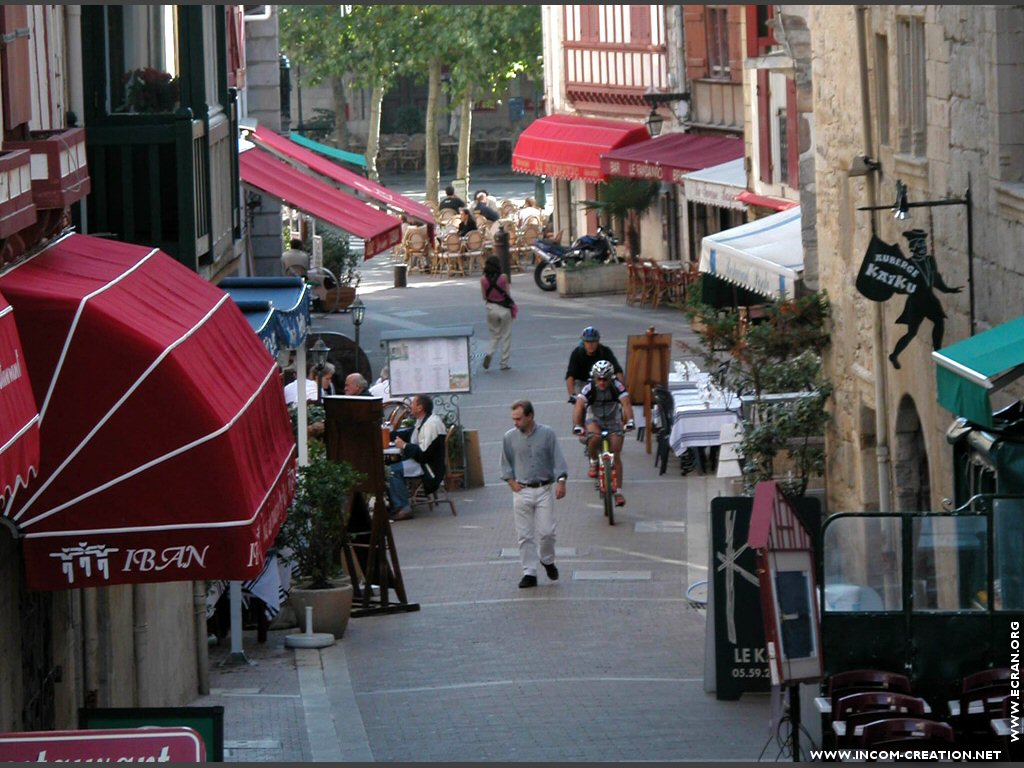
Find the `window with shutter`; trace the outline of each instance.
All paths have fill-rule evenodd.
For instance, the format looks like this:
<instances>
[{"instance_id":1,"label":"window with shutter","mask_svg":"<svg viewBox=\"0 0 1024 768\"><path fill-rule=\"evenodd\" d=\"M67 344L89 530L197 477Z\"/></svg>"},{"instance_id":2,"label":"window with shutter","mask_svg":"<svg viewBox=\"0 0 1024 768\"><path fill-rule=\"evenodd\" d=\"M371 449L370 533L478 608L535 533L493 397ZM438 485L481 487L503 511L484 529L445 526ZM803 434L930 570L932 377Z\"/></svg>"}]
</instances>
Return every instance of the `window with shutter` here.
<instances>
[{"instance_id":1,"label":"window with shutter","mask_svg":"<svg viewBox=\"0 0 1024 768\"><path fill-rule=\"evenodd\" d=\"M22 5L4 5L0 11L0 32L3 44L0 48L0 79L2 83L2 103L4 132L5 138L27 138L28 124L32 117L32 107L30 89L28 9Z\"/></svg>"}]
</instances>

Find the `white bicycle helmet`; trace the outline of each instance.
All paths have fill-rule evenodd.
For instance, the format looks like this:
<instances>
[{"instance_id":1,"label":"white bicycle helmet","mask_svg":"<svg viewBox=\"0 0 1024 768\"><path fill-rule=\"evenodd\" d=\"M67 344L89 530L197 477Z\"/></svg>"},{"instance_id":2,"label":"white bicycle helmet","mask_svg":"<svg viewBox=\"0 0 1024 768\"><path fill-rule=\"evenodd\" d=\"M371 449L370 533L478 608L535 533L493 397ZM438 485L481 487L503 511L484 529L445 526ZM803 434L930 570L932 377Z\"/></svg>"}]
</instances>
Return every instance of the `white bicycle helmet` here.
<instances>
[{"instance_id":1,"label":"white bicycle helmet","mask_svg":"<svg viewBox=\"0 0 1024 768\"><path fill-rule=\"evenodd\" d=\"M600 360L593 365L591 371L591 379L610 379L614 373L614 368L610 362L605 360Z\"/></svg>"}]
</instances>

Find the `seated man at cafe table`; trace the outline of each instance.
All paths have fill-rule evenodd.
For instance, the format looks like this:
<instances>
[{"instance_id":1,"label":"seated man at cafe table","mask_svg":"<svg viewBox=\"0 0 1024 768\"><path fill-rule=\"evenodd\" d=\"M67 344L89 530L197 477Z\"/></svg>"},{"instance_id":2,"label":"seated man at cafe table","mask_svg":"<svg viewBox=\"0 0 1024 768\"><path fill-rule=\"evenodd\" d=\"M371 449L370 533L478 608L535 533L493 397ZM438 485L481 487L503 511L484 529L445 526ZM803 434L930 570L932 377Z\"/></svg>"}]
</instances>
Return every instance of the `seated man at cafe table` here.
<instances>
[{"instance_id":1,"label":"seated man at cafe table","mask_svg":"<svg viewBox=\"0 0 1024 768\"><path fill-rule=\"evenodd\" d=\"M354 372L345 377L343 389L343 394L350 396L371 396L366 379L359 372Z\"/></svg>"},{"instance_id":2,"label":"seated man at cafe table","mask_svg":"<svg viewBox=\"0 0 1024 768\"><path fill-rule=\"evenodd\" d=\"M462 208L466 207L466 203L462 199L455 195L455 191L454 186L448 185L445 189L445 196L441 198L438 204L439 211L448 208L456 212Z\"/></svg>"},{"instance_id":3,"label":"seated man at cafe table","mask_svg":"<svg viewBox=\"0 0 1024 768\"><path fill-rule=\"evenodd\" d=\"M422 477L423 489L428 494L433 494L444 480L446 461L446 450L445 441L447 430L441 418L433 413L433 399L427 395L419 394L412 397L410 404L410 411L416 422L408 442L399 437L395 438L395 447L399 449L403 460L390 465L391 471L388 486L393 521L405 520L414 517L410 504L409 489L404 480L411 477Z\"/></svg>"},{"instance_id":4,"label":"seated man at cafe table","mask_svg":"<svg viewBox=\"0 0 1024 768\"><path fill-rule=\"evenodd\" d=\"M486 192L481 190L477 192L471 209L483 216L487 221L492 222L497 221L500 217L497 210L487 203L487 196Z\"/></svg>"}]
</instances>

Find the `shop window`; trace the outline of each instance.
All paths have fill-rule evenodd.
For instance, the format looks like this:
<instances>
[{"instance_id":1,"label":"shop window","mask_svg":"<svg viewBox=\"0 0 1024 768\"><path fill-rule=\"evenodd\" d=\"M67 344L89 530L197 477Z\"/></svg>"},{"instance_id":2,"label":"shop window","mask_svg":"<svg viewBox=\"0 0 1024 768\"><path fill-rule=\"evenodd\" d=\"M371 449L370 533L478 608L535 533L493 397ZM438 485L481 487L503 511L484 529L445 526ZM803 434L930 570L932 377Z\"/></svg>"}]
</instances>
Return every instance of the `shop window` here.
<instances>
[{"instance_id":1,"label":"shop window","mask_svg":"<svg viewBox=\"0 0 1024 768\"><path fill-rule=\"evenodd\" d=\"M914 575L913 606L915 611L960 611L985 610L988 602L986 590L987 536L987 519L983 517L956 517L935 515L915 518L913 522L914 562Z\"/></svg>"},{"instance_id":2,"label":"shop window","mask_svg":"<svg viewBox=\"0 0 1024 768\"><path fill-rule=\"evenodd\" d=\"M826 612L902 611L902 551L901 542L904 520L893 517L878 517L865 515L848 517L835 520L824 530L824 604Z\"/></svg>"}]
</instances>

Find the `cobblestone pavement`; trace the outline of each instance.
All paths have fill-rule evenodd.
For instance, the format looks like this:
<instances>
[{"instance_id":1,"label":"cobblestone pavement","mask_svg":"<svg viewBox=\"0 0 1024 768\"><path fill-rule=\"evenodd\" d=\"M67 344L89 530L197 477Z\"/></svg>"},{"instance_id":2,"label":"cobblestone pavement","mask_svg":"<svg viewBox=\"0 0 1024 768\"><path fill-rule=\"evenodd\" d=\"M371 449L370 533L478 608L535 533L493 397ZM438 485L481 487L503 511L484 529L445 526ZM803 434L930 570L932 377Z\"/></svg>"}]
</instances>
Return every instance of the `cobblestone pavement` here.
<instances>
[{"instance_id":1,"label":"cobblestone pavement","mask_svg":"<svg viewBox=\"0 0 1024 768\"><path fill-rule=\"evenodd\" d=\"M485 486L453 492L458 516L443 506L392 526L409 601L420 604L420 611L353 618L342 640L324 651L285 649L284 636L298 629L272 630L265 645L246 631L243 648L255 665L225 666L226 644L211 648L211 693L193 703L224 705L227 761L616 761L755 760L768 740L769 697L749 694L734 702L718 701L704 686L705 612L686 601L686 586L707 577L707 509L711 497L727 493L726 481L692 474L682 476L675 458L660 476L642 441L628 435L624 453L626 506L617 511L615 527L606 524L579 445L570 434L570 407L565 400L564 373L567 357L583 326L594 323L625 366L626 338L653 326L677 340L694 338L679 310L627 307L622 296L566 299L539 291L528 274L513 277L513 293L522 310L514 324L512 370L481 370L488 335L476 277L445 280L410 274L408 289L393 288L389 255L367 261L360 293L368 308L360 339L376 374L382 358L377 339L384 330L472 325L473 391L458 402L464 428L479 431ZM500 438L510 424L509 403L520 396L534 401L538 420L557 429L571 471L567 498L556 503L558 582L539 576L539 588L522 591L509 491L497 476ZM348 315L315 316L315 328L351 334Z\"/></svg>"}]
</instances>

